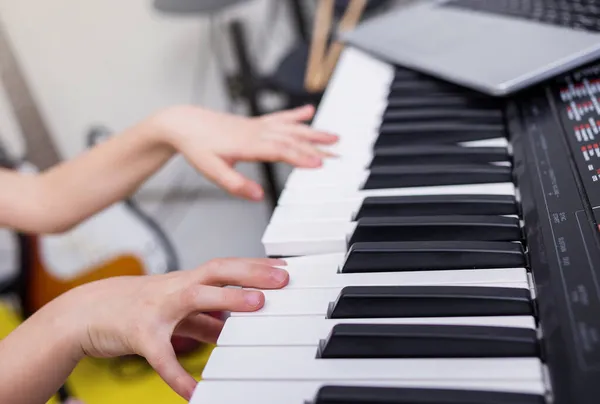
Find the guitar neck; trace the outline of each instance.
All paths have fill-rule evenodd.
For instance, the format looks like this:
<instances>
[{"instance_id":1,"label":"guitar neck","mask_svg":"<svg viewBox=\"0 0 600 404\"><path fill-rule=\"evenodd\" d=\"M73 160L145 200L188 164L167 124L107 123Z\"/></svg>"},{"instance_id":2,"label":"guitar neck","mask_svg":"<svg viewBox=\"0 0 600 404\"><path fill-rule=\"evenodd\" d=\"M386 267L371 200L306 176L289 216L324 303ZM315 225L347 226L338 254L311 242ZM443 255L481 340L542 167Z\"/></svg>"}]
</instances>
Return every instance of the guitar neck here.
<instances>
[{"instance_id":1,"label":"guitar neck","mask_svg":"<svg viewBox=\"0 0 600 404\"><path fill-rule=\"evenodd\" d=\"M37 105L10 43L9 37L0 20L0 75L10 104L24 138L26 149L26 158L40 170L44 170L60 162L61 158L57 148L53 141L47 126Z\"/></svg>"}]
</instances>

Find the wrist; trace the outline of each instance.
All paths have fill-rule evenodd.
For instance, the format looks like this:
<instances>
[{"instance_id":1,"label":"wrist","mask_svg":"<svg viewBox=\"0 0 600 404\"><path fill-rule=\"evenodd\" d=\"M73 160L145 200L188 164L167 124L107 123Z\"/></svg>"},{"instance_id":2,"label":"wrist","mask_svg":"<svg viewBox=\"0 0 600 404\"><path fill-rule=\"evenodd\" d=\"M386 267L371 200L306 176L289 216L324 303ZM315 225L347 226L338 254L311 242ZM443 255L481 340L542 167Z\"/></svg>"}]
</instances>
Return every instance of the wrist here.
<instances>
[{"instance_id":1,"label":"wrist","mask_svg":"<svg viewBox=\"0 0 600 404\"><path fill-rule=\"evenodd\" d=\"M86 356L82 347L87 337L87 323L85 320L86 316L77 315L79 309L76 302L69 298L73 291L70 291L47 304L34 314L31 319L36 323L36 330L48 330L47 337L48 338L47 345L57 352L63 358L69 358L75 365Z\"/></svg>"},{"instance_id":2,"label":"wrist","mask_svg":"<svg viewBox=\"0 0 600 404\"><path fill-rule=\"evenodd\" d=\"M156 113L148 119L148 124L152 129L153 137L158 143L170 146L174 149L178 149L178 146L181 142L181 138L182 136L180 132L176 130L178 117L182 115L182 110L187 107L183 106L172 106Z\"/></svg>"},{"instance_id":3,"label":"wrist","mask_svg":"<svg viewBox=\"0 0 600 404\"><path fill-rule=\"evenodd\" d=\"M149 123L154 129L156 139L160 142L169 146L176 151L180 151L185 148L189 135L189 131L184 130L187 128L197 128L198 122L200 122L204 125L210 121L210 111L197 106L189 105L177 105L169 107L158 112L149 118Z\"/></svg>"},{"instance_id":4,"label":"wrist","mask_svg":"<svg viewBox=\"0 0 600 404\"><path fill-rule=\"evenodd\" d=\"M166 111L161 111L151 116L139 123L138 127L138 131L141 132L148 143L152 147L163 147L174 148L174 136L171 130L169 130L167 122L164 115Z\"/></svg>"}]
</instances>

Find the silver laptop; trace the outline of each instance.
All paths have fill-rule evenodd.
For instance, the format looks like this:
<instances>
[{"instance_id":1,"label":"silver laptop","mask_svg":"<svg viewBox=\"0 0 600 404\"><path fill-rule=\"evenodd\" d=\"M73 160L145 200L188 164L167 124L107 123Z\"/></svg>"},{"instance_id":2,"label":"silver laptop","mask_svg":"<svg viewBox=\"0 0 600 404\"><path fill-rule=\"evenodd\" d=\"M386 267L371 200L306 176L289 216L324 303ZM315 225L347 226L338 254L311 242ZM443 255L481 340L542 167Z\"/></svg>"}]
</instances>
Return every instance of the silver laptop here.
<instances>
[{"instance_id":1,"label":"silver laptop","mask_svg":"<svg viewBox=\"0 0 600 404\"><path fill-rule=\"evenodd\" d=\"M509 94L586 63L600 58L600 3L597 17L583 12L577 3L573 12L566 9L555 10L557 17L553 17L551 4L561 3L560 7L572 7L577 1L567 0L560 1L536 0L545 6L528 12L527 4L535 3L529 0L440 0L411 3L365 21L354 30L341 36L343 40L384 60L427 73L452 82L489 94L499 96ZM573 21L576 27L562 26L560 21ZM589 5L594 2L580 2L587 13ZM503 5L513 7L508 15ZM520 3L523 8L522 14L518 9ZM567 13L572 15L568 20Z\"/></svg>"}]
</instances>

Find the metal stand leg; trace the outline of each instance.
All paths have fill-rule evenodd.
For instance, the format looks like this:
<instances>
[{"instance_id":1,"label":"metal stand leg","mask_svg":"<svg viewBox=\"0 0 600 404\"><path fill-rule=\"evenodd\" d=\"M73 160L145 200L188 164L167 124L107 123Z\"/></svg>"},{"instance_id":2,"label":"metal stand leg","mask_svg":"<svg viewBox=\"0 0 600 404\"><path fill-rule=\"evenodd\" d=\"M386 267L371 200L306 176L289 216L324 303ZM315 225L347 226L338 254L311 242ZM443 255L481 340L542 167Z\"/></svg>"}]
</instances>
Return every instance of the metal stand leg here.
<instances>
[{"instance_id":1,"label":"metal stand leg","mask_svg":"<svg viewBox=\"0 0 600 404\"><path fill-rule=\"evenodd\" d=\"M236 55L238 60L241 90L243 97L247 100L250 112L252 116L258 116L262 115L259 105L256 89L256 82L255 77L246 49L244 38L243 25L238 21L233 21L229 28ZM265 182L265 195L270 205L272 210L276 207L280 192L277 183L275 165L271 163L261 163L261 167Z\"/></svg>"},{"instance_id":2,"label":"metal stand leg","mask_svg":"<svg viewBox=\"0 0 600 404\"><path fill-rule=\"evenodd\" d=\"M71 397L67 390L65 385L64 385L59 389L58 393L59 399L61 403L63 403L65 402Z\"/></svg>"},{"instance_id":3,"label":"metal stand leg","mask_svg":"<svg viewBox=\"0 0 600 404\"><path fill-rule=\"evenodd\" d=\"M296 28L301 40L304 42L308 42L309 37L308 34L308 26L301 1L297 0L290 0L290 4L292 9L293 14L293 18Z\"/></svg>"}]
</instances>

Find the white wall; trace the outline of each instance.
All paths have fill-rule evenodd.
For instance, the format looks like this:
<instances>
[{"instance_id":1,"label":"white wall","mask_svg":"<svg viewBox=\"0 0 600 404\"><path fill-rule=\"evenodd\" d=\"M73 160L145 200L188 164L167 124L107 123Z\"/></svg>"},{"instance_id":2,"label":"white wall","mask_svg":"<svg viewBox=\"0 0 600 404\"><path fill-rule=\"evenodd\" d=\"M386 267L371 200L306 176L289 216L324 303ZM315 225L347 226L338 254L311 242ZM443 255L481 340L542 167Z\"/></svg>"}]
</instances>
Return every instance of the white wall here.
<instances>
[{"instance_id":1,"label":"white wall","mask_svg":"<svg viewBox=\"0 0 600 404\"><path fill-rule=\"evenodd\" d=\"M227 104L219 68L210 46L211 25L207 17L181 18L161 15L152 8L151 0L0 0L0 15L11 37L26 74L63 156L69 158L83 150L85 133L92 124L100 123L118 131L160 108L173 104L192 101L208 107L223 109ZM198 177L187 165L176 159L150 182L140 198L143 203L167 229L176 245L184 267L192 267L215 256L260 256L263 250L259 241L270 214L264 205L232 199ZM255 0L238 7L222 18L242 17L251 29L252 50L263 68L269 69L293 37L286 7L281 0ZM23 151L20 136L0 96L0 133L16 153ZM183 179L183 192L189 199L179 198L160 206L157 201L171 185ZM255 165L245 165L242 170L257 178ZM225 33L217 20L213 32L218 36ZM276 19L270 14L274 5L278 11ZM226 38L222 37L219 42L226 43Z\"/></svg>"}]
</instances>

